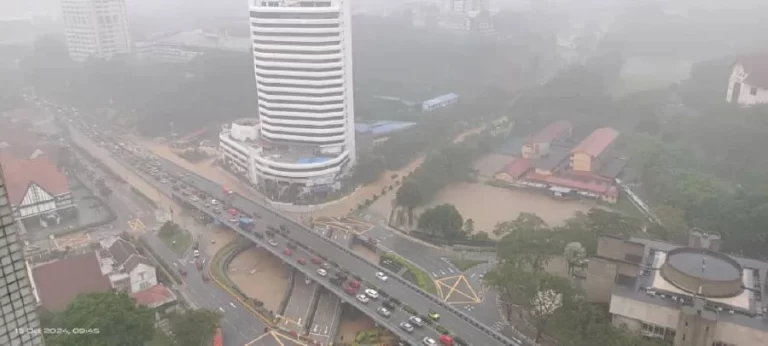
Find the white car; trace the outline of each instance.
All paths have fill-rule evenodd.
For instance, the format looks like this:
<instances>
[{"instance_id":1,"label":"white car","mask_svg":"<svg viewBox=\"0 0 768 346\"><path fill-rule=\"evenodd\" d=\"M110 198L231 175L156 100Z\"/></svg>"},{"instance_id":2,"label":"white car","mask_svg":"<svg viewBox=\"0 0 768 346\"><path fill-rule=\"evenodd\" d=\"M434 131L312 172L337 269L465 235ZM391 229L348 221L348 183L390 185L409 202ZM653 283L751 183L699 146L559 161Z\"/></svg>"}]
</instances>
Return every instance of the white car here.
<instances>
[{"instance_id":1,"label":"white car","mask_svg":"<svg viewBox=\"0 0 768 346\"><path fill-rule=\"evenodd\" d=\"M366 295L372 299L377 299L379 296L378 292L375 290L369 288L364 291Z\"/></svg>"},{"instance_id":2,"label":"white car","mask_svg":"<svg viewBox=\"0 0 768 346\"><path fill-rule=\"evenodd\" d=\"M391 312L387 309L384 307L379 307L377 310L378 314L384 317L389 317L391 314Z\"/></svg>"},{"instance_id":3,"label":"white car","mask_svg":"<svg viewBox=\"0 0 768 346\"><path fill-rule=\"evenodd\" d=\"M213 205L217 205L219 203L216 199L212 199L210 203Z\"/></svg>"},{"instance_id":4,"label":"white car","mask_svg":"<svg viewBox=\"0 0 768 346\"><path fill-rule=\"evenodd\" d=\"M431 346L436 345L436 344L435 340L429 337L425 337L422 339L422 343L427 346Z\"/></svg>"},{"instance_id":5,"label":"white car","mask_svg":"<svg viewBox=\"0 0 768 346\"><path fill-rule=\"evenodd\" d=\"M190 199L194 202L198 202L201 200L196 196L194 196Z\"/></svg>"},{"instance_id":6,"label":"white car","mask_svg":"<svg viewBox=\"0 0 768 346\"><path fill-rule=\"evenodd\" d=\"M270 239L268 242L270 246L274 247L278 246L278 242L273 239Z\"/></svg>"},{"instance_id":7,"label":"white car","mask_svg":"<svg viewBox=\"0 0 768 346\"><path fill-rule=\"evenodd\" d=\"M364 304L368 303L370 301L368 297L367 296L363 294L360 294L356 296L357 300Z\"/></svg>"},{"instance_id":8,"label":"white car","mask_svg":"<svg viewBox=\"0 0 768 346\"><path fill-rule=\"evenodd\" d=\"M412 333L414 330L413 326L409 323L407 322L403 322L399 324L400 328L404 330L409 333Z\"/></svg>"},{"instance_id":9,"label":"white car","mask_svg":"<svg viewBox=\"0 0 768 346\"><path fill-rule=\"evenodd\" d=\"M327 271L324 269L321 268L317 270L317 274L323 277L325 277L327 275Z\"/></svg>"},{"instance_id":10,"label":"white car","mask_svg":"<svg viewBox=\"0 0 768 346\"><path fill-rule=\"evenodd\" d=\"M382 272L378 272L375 274L378 279L382 281L386 281L388 280L388 276Z\"/></svg>"},{"instance_id":11,"label":"white car","mask_svg":"<svg viewBox=\"0 0 768 346\"><path fill-rule=\"evenodd\" d=\"M195 257L199 257L200 255L199 250L194 250L193 252L193 256Z\"/></svg>"},{"instance_id":12,"label":"white car","mask_svg":"<svg viewBox=\"0 0 768 346\"><path fill-rule=\"evenodd\" d=\"M233 217L228 220L232 223L234 223L238 222L238 218Z\"/></svg>"},{"instance_id":13,"label":"white car","mask_svg":"<svg viewBox=\"0 0 768 346\"><path fill-rule=\"evenodd\" d=\"M416 316L412 316L409 318L409 322L417 327L422 327L424 326L424 322L423 321L420 317Z\"/></svg>"}]
</instances>

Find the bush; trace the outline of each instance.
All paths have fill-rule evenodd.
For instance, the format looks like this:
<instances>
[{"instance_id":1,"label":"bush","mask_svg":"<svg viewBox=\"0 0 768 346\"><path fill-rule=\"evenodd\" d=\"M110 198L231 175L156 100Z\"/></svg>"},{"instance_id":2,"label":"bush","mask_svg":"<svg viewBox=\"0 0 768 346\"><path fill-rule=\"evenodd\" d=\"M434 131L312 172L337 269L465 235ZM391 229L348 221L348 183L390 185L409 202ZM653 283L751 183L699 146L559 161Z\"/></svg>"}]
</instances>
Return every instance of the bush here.
<instances>
[{"instance_id":1,"label":"bush","mask_svg":"<svg viewBox=\"0 0 768 346\"><path fill-rule=\"evenodd\" d=\"M434 327L440 334L444 334L445 335L450 334L448 330L440 325L435 325Z\"/></svg>"},{"instance_id":2,"label":"bush","mask_svg":"<svg viewBox=\"0 0 768 346\"><path fill-rule=\"evenodd\" d=\"M402 309L410 314L415 315L417 314L417 311L409 306L407 305L402 305L401 307Z\"/></svg>"}]
</instances>

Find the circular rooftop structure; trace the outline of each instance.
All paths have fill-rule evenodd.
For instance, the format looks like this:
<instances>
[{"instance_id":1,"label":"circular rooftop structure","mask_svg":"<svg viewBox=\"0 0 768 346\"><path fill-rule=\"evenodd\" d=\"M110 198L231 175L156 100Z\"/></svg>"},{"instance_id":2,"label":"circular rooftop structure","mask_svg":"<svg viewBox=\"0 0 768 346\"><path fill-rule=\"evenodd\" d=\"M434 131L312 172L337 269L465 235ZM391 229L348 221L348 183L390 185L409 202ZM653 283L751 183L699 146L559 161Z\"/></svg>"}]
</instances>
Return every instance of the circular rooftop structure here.
<instances>
[{"instance_id":1,"label":"circular rooftop structure","mask_svg":"<svg viewBox=\"0 0 768 346\"><path fill-rule=\"evenodd\" d=\"M706 297L719 298L732 297L738 295L742 292L742 267L733 259L723 254L700 248L683 247L668 251L666 261L660 271L663 278L678 288L692 294Z\"/></svg>"}]
</instances>

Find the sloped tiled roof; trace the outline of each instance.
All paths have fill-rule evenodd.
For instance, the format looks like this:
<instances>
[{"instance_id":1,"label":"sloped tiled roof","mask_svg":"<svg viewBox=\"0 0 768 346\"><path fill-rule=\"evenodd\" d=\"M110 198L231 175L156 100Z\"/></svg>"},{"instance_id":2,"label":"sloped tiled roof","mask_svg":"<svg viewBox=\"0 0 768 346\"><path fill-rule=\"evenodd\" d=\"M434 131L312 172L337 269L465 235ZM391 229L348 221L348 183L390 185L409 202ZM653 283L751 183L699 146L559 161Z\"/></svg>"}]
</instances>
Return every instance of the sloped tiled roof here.
<instances>
[{"instance_id":1,"label":"sloped tiled roof","mask_svg":"<svg viewBox=\"0 0 768 346\"><path fill-rule=\"evenodd\" d=\"M8 194L12 204L17 205L22 202L31 184L34 183L52 196L69 193L69 184L67 176L62 172L58 168L45 154L34 159L20 159L8 152L4 151L0 151L0 163L2 163L7 184Z\"/></svg>"},{"instance_id":2,"label":"sloped tiled roof","mask_svg":"<svg viewBox=\"0 0 768 346\"><path fill-rule=\"evenodd\" d=\"M562 120L553 123L549 125L534 135L530 138L529 143L550 143L558 139L567 133L571 128L571 124L567 121Z\"/></svg>"},{"instance_id":3,"label":"sloped tiled roof","mask_svg":"<svg viewBox=\"0 0 768 346\"><path fill-rule=\"evenodd\" d=\"M516 158L505 167L504 171L514 179L517 179L526 173L532 167L530 159L520 158Z\"/></svg>"},{"instance_id":4,"label":"sloped tiled roof","mask_svg":"<svg viewBox=\"0 0 768 346\"><path fill-rule=\"evenodd\" d=\"M154 266L146 257L139 255L131 255L127 261L123 264L124 270L128 273L130 273L134 268L140 264L144 264L151 267L155 267Z\"/></svg>"},{"instance_id":5,"label":"sloped tiled roof","mask_svg":"<svg viewBox=\"0 0 768 346\"><path fill-rule=\"evenodd\" d=\"M138 253L134 246L129 242L122 239L118 239L109 247L109 251L114 259L117 266L121 266L125 264L128 259L133 255L138 255Z\"/></svg>"},{"instance_id":6,"label":"sloped tiled roof","mask_svg":"<svg viewBox=\"0 0 768 346\"><path fill-rule=\"evenodd\" d=\"M615 141L619 134L617 130L607 127L597 129L594 131L571 151L573 153L584 153L592 157L598 157L609 145Z\"/></svg>"},{"instance_id":7,"label":"sloped tiled roof","mask_svg":"<svg viewBox=\"0 0 768 346\"><path fill-rule=\"evenodd\" d=\"M131 296L138 304L146 306L152 308L162 305L175 300L176 298L175 294L166 287L161 283L143 291L132 293Z\"/></svg>"},{"instance_id":8,"label":"sloped tiled roof","mask_svg":"<svg viewBox=\"0 0 768 346\"><path fill-rule=\"evenodd\" d=\"M749 85L768 89L768 52L763 54L755 54L743 57L738 60L738 63L742 65L747 76L746 80L744 82Z\"/></svg>"},{"instance_id":9,"label":"sloped tiled roof","mask_svg":"<svg viewBox=\"0 0 768 346\"><path fill-rule=\"evenodd\" d=\"M42 265L32 269L32 274L39 297L43 306L50 311L61 311L79 294L102 292L108 291L112 288L108 277L102 275L98 259L94 251L87 254L66 258L50 263Z\"/></svg>"}]
</instances>

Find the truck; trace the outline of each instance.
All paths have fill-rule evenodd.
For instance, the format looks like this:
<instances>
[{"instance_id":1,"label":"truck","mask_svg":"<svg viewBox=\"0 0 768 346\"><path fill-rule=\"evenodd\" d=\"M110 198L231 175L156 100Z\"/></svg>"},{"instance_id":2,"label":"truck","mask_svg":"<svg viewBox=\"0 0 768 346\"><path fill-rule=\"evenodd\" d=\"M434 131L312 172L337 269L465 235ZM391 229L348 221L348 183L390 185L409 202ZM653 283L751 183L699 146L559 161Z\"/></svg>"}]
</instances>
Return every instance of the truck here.
<instances>
[{"instance_id":1,"label":"truck","mask_svg":"<svg viewBox=\"0 0 768 346\"><path fill-rule=\"evenodd\" d=\"M254 227L254 220L249 218L240 218L238 224L241 229L247 231L253 231Z\"/></svg>"}]
</instances>

